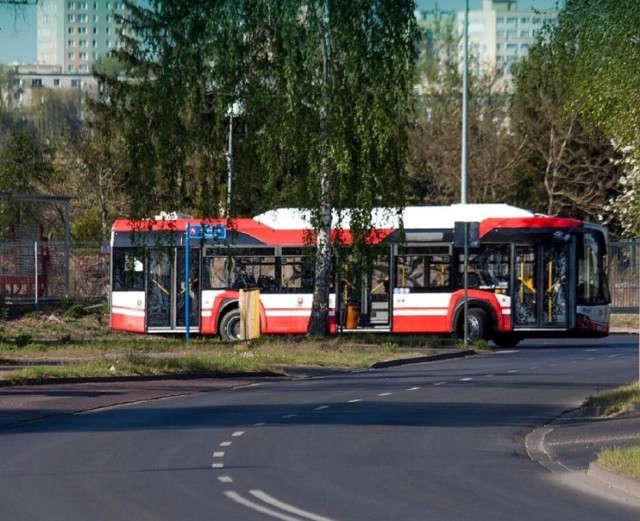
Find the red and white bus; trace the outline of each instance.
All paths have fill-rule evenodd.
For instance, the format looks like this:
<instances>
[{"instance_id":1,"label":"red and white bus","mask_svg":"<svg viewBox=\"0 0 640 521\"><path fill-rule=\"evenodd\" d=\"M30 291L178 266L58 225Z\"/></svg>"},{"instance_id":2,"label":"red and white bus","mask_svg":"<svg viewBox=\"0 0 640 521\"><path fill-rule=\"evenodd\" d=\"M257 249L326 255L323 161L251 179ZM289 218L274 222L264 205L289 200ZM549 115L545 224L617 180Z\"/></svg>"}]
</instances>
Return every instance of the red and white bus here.
<instances>
[{"instance_id":1,"label":"red and white bus","mask_svg":"<svg viewBox=\"0 0 640 521\"><path fill-rule=\"evenodd\" d=\"M401 222L397 214L381 211L374 213L375 232L366 271L351 270L348 246L336 248L328 325L331 332L373 332L407 334L452 334L462 338L466 314L468 338L491 340L501 346L513 346L526 337L596 337L608 335L610 311L606 271L607 231L601 226L574 219L541 215L503 204L405 207ZM225 339L239 339L240 330L239 295L243 288L259 288L260 333L265 334L306 334L313 300L314 254L308 242L311 229L309 213L296 209L278 209L251 218L204 220L167 213L153 219L116 221L112 228L110 322L112 329L142 333L218 335ZM459 241L460 224L477 233L469 233L465 250ZM344 238L349 236L348 214L339 227Z\"/></svg>"}]
</instances>

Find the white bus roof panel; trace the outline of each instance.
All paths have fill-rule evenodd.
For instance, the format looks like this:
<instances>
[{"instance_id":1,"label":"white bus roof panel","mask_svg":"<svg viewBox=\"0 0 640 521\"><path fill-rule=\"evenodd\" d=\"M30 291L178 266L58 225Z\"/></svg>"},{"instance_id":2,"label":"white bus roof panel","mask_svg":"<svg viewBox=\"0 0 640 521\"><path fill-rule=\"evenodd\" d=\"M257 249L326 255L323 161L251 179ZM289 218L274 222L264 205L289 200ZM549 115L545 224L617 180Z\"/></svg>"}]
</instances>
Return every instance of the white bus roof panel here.
<instances>
[{"instance_id":1,"label":"white bus roof panel","mask_svg":"<svg viewBox=\"0 0 640 521\"><path fill-rule=\"evenodd\" d=\"M533 212L505 204L456 204L448 206L413 206L405 207L403 213L404 229L453 229L455 222L480 222L488 218L534 217ZM279 230L311 229L310 211L296 208L282 208L263 213L254 217L254 220L274 229ZM398 217L394 209L377 208L373 212L373 225L377 228L397 229L399 225ZM342 219L338 220L338 214L334 212L333 219L334 228L339 222L344 230L349 230L349 210L342 213Z\"/></svg>"}]
</instances>

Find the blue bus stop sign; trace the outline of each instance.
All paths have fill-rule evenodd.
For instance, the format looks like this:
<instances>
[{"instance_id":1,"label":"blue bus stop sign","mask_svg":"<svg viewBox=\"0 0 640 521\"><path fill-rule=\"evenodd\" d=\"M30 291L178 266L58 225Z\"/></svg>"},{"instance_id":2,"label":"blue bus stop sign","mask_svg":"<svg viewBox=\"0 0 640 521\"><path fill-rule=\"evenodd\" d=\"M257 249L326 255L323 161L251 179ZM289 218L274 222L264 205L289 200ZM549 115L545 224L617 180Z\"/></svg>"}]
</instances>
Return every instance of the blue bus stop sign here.
<instances>
[{"instance_id":1,"label":"blue bus stop sign","mask_svg":"<svg viewBox=\"0 0 640 521\"><path fill-rule=\"evenodd\" d=\"M219 240L223 240L226 239L226 225L208 224L190 224L188 231L189 239Z\"/></svg>"}]
</instances>

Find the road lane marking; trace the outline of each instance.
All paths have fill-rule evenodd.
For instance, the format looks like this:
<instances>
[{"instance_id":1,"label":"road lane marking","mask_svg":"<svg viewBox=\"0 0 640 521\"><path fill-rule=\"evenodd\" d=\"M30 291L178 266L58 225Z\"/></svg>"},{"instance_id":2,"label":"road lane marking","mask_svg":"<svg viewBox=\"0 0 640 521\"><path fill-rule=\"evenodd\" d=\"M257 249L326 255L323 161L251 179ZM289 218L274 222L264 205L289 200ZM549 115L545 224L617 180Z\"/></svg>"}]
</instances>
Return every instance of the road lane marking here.
<instances>
[{"instance_id":1,"label":"road lane marking","mask_svg":"<svg viewBox=\"0 0 640 521\"><path fill-rule=\"evenodd\" d=\"M388 396L393 394L390 392L383 392L385 393L380 393L376 396Z\"/></svg>"},{"instance_id":2,"label":"road lane marking","mask_svg":"<svg viewBox=\"0 0 640 521\"><path fill-rule=\"evenodd\" d=\"M413 387L405 389L408 391L413 391L418 390L421 388L419 387Z\"/></svg>"},{"instance_id":3,"label":"road lane marking","mask_svg":"<svg viewBox=\"0 0 640 521\"><path fill-rule=\"evenodd\" d=\"M470 377L464 377L466 378L462 378L460 381L464 382L471 381L474 379Z\"/></svg>"},{"instance_id":4,"label":"road lane marking","mask_svg":"<svg viewBox=\"0 0 640 521\"><path fill-rule=\"evenodd\" d=\"M264 502L270 505L285 511L313 521L331 521L331 519L326 517L314 514L295 507L274 498L259 490L250 490L250 494Z\"/></svg>"},{"instance_id":5,"label":"road lane marking","mask_svg":"<svg viewBox=\"0 0 640 521\"><path fill-rule=\"evenodd\" d=\"M512 374L517 373L520 371L518 370L514 370L516 369L507 371L508 374Z\"/></svg>"},{"instance_id":6,"label":"road lane marking","mask_svg":"<svg viewBox=\"0 0 640 521\"><path fill-rule=\"evenodd\" d=\"M322 405L314 408L315 412L316 411L324 410L330 408L330 406L328 405Z\"/></svg>"},{"instance_id":7,"label":"road lane marking","mask_svg":"<svg viewBox=\"0 0 640 521\"><path fill-rule=\"evenodd\" d=\"M445 384L448 382L446 382L442 381L444 382L439 382L432 384L435 386L447 385Z\"/></svg>"},{"instance_id":8,"label":"road lane marking","mask_svg":"<svg viewBox=\"0 0 640 521\"><path fill-rule=\"evenodd\" d=\"M347 403L355 403L360 402L363 400L358 398L357 399L353 399L348 401Z\"/></svg>"},{"instance_id":9,"label":"road lane marking","mask_svg":"<svg viewBox=\"0 0 640 521\"><path fill-rule=\"evenodd\" d=\"M485 374L484 377L487 378L491 378L496 376L493 374Z\"/></svg>"},{"instance_id":10,"label":"road lane marking","mask_svg":"<svg viewBox=\"0 0 640 521\"><path fill-rule=\"evenodd\" d=\"M224 468L224 464L222 463L214 463L210 466L213 468L217 469Z\"/></svg>"},{"instance_id":11,"label":"road lane marking","mask_svg":"<svg viewBox=\"0 0 640 521\"><path fill-rule=\"evenodd\" d=\"M284 521L300 521L300 519L296 517L292 517L285 514L263 506L257 503L251 501L245 498L233 491L225 491L223 495L241 505L260 513L262 513Z\"/></svg>"},{"instance_id":12,"label":"road lane marking","mask_svg":"<svg viewBox=\"0 0 640 521\"><path fill-rule=\"evenodd\" d=\"M230 441L223 441L225 442L221 442L220 445L222 447L227 447L231 445L233 443Z\"/></svg>"},{"instance_id":13,"label":"road lane marking","mask_svg":"<svg viewBox=\"0 0 640 521\"><path fill-rule=\"evenodd\" d=\"M238 437L244 435L245 431L237 431L232 434L232 437Z\"/></svg>"},{"instance_id":14,"label":"road lane marking","mask_svg":"<svg viewBox=\"0 0 640 521\"><path fill-rule=\"evenodd\" d=\"M297 414L286 414L288 415L283 415L282 418L285 419L289 419L293 418L297 416Z\"/></svg>"},{"instance_id":15,"label":"road lane marking","mask_svg":"<svg viewBox=\"0 0 640 521\"><path fill-rule=\"evenodd\" d=\"M233 479L229 476L219 476L218 479L220 482L227 483L232 483L233 481Z\"/></svg>"},{"instance_id":16,"label":"road lane marking","mask_svg":"<svg viewBox=\"0 0 640 521\"><path fill-rule=\"evenodd\" d=\"M224 451L216 451L218 452L214 452L213 455L214 458L219 458L224 457L225 453Z\"/></svg>"},{"instance_id":17,"label":"road lane marking","mask_svg":"<svg viewBox=\"0 0 640 521\"><path fill-rule=\"evenodd\" d=\"M253 426L255 427L259 427L267 425L265 422L257 422L259 423L254 423Z\"/></svg>"}]
</instances>

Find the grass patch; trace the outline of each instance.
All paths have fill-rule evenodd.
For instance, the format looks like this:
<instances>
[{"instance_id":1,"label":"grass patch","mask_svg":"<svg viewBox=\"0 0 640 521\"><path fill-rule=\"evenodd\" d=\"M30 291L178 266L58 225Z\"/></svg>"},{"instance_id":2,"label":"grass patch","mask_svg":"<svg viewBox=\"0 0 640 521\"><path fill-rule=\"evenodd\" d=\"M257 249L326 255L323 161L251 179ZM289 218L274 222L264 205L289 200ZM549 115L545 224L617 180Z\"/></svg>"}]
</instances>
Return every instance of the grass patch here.
<instances>
[{"instance_id":1,"label":"grass patch","mask_svg":"<svg viewBox=\"0 0 640 521\"><path fill-rule=\"evenodd\" d=\"M254 341L229 344L219 340L195 339L188 342L178 339L158 339L152 342L145 337L136 337L135 348L128 344L126 349L119 343L106 343L98 341L78 345L70 344L51 346L31 344L17 351L12 351L12 360L19 359L18 352L33 365L4 373L2 379L13 384L22 384L58 378L123 376L180 375L212 375L222 373L255 373L284 374L283 366L306 366L337 367L355 369L369 367L376 362L387 360L427 355L437 353L440 348L418 347L397 344L387 341L362 343L350 336L322 340L290 337L262 338Z\"/></svg>"},{"instance_id":2,"label":"grass patch","mask_svg":"<svg viewBox=\"0 0 640 521\"><path fill-rule=\"evenodd\" d=\"M625 328L630 329L636 331L640 328L640 314L637 313L633 314L627 314L611 313L610 324L611 328Z\"/></svg>"},{"instance_id":3,"label":"grass patch","mask_svg":"<svg viewBox=\"0 0 640 521\"><path fill-rule=\"evenodd\" d=\"M582 405L586 407L604 407L606 410L605 415L615 414L623 411L626 406L631 405L640 405L640 386L635 382L595 396L589 396Z\"/></svg>"},{"instance_id":4,"label":"grass patch","mask_svg":"<svg viewBox=\"0 0 640 521\"><path fill-rule=\"evenodd\" d=\"M606 449L598 454L598 463L607 469L633 479L640 479L640 445L630 447Z\"/></svg>"}]
</instances>

